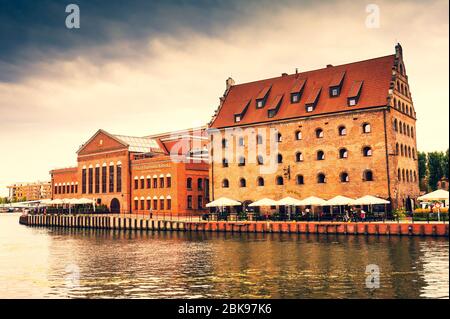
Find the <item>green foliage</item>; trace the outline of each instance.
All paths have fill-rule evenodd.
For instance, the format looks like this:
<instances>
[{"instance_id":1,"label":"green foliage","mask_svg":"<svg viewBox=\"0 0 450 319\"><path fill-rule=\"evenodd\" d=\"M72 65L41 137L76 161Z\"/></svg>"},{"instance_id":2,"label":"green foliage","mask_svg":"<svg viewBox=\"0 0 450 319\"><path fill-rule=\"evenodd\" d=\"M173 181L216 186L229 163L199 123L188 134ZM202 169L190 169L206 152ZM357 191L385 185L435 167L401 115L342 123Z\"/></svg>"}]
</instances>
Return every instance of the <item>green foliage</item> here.
<instances>
[{"instance_id":1,"label":"green foliage","mask_svg":"<svg viewBox=\"0 0 450 319\"><path fill-rule=\"evenodd\" d=\"M432 153L428 153L428 170L429 174L428 183L430 187L433 191L437 189L437 183L444 175L444 170L445 172L444 165L445 158L443 152L430 152Z\"/></svg>"},{"instance_id":2,"label":"green foliage","mask_svg":"<svg viewBox=\"0 0 450 319\"><path fill-rule=\"evenodd\" d=\"M418 169L419 179L422 179L426 177L427 175L427 154L424 152L419 152L418 155Z\"/></svg>"}]
</instances>

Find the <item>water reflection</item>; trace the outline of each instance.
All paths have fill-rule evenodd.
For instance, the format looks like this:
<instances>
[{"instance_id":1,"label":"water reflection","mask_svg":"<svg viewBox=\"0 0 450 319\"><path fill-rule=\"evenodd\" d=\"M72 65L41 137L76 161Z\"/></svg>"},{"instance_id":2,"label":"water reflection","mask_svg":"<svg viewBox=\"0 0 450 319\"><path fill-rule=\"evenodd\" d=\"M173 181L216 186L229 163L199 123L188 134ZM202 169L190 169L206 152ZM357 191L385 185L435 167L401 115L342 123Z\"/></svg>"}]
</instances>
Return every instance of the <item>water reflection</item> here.
<instances>
[{"instance_id":1,"label":"water reflection","mask_svg":"<svg viewBox=\"0 0 450 319\"><path fill-rule=\"evenodd\" d=\"M2 290L0 297L107 298L211 298L215 297L232 298L419 298L448 297L448 240L431 238L338 236L275 234L169 233L144 232L132 233L119 231L46 229L28 228L17 224L18 215L0 215L0 285L7 288ZM367 264L378 264L381 272L379 289L371 290L365 287L365 269Z\"/></svg>"}]
</instances>

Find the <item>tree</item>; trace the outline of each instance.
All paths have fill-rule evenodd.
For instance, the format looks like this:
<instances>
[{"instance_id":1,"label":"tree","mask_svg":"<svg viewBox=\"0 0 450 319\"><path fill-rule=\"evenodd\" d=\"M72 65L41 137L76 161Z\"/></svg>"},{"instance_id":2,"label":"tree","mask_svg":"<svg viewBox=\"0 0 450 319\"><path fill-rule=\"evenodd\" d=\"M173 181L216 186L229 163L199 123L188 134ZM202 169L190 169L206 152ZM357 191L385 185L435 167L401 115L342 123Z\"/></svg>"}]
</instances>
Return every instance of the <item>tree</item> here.
<instances>
[{"instance_id":1,"label":"tree","mask_svg":"<svg viewBox=\"0 0 450 319\"><path fill-rule=\"evenodd\" d=\"M430 187L432 190L436 190L438 181L444 176L444 168L443 164L444 160L444 153L442 152L430 152L432 153L428 153L428 170L429 176L428 183Z\"/></svg>"},{"instance_id":2,"label":"tree","mask_svg":"<svg viewBox=\"0 0 450 319\"><path fill-rule=\"evenodd\" d=\"M449 150L448 148L443 157L443 163L442 163L444 171L444 175L448 180L449 176Z\"/></svg>"},{"instance_id":3,"label":"tree","mask_svg":"<svg viewBox=\"0 0 450 319\"><path fill-rule=\"evenodd\" d=\"M424 179L427 175L427 154L424 152L419 152L418 155L418 168L419 180L420 180Z\"/></svg>"}]
</instances>

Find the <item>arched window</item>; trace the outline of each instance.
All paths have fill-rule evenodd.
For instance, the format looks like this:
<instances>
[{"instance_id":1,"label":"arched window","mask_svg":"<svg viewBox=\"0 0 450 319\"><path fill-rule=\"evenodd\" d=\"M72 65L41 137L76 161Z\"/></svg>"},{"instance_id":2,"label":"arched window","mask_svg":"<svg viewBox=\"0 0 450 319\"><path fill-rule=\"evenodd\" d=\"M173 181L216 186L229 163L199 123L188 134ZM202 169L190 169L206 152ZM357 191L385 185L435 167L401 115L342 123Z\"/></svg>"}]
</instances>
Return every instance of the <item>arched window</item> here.
<instances>
[{"instance_id":1,"label":"arched window","mask_svg":"<svg viewBox=\"0 0 450 319\"><path fill-rule=\"evenodd\" d=\"M257 164L259 165L263 165L264 163L264 159L262 155L258 155L257 158Z\"/></svg>"},{"instance_id":2,"label":"arched window","mask_svg":"<svg viewBox=\"0 0 450 319\"><path fill-rule=\"evenodd\" d=\"M370 133L371 131L371 125L368 123L364 123L362 126L363 129L363 133Z\"/></svg>"},{"instance_id":3,"label":"arched window","mask_svg":"<svg viewBox=\"0 0 450 319\"><path fill-rule=\"evenodd\" d=\"M410 178L410 182L413 182L413 173L411 169L409 172Z\"/></svg>"},{"instance_id":4,"label":"arched window","mask_svg":"<svg viewBox=\"0 0 450 319\"><path fill-rule=\"evenodd\" d=\"M405 175L405 171L406 170L402 169L402 180L405 181L406 179Z\"/></svg>"},{"instance_id":5,"label":"arched window","mask_svg":"<svg viewBox=\"0 0 450 319\"><path fill-rule=\"evenodd\" d=\"M417 175L415 170L414 173L414 182L417 182Z\"/></svg>"},{"instance_id":6,"label":"arched window","mask_svg":"<svg viewBox=\"0 0 450 319\"><path fill-rule=\"evenodd\" d=\"M394 98L393 103L395 108L397 108L397 102L396 98Z\"/></svg>"},{"instance_id":7,"label":"arched window","mask_svg":"<svg viewBox=\"0 0 450 319\"><path fill-rule=\"evenodd\" d=\"M304 179L303 175L297 175L296 178L296 184L299 185L303 185L304 183Z\"/></svg>"},{"instance_id":8,"label":"arched window","mask_svg":"<svg viewBox=\"0 0 450 319\"><path fill-rule=\"evenodd\" d=\"M188 189L192 189L192 178L188 177L190 178L187 178L186 183L187 190Z\"/></svg>"},{"instance_id":9,"label":"arched window","mask_svg":"<svg viewBox=\"0 0 450 319\"><path fill-rule=\"evenodd\" d=\"M399 81L397 81L397 91L400 92L401 92L400 85Z\"/></svg>"},{"instance_id":10,"label":"arched window","mask_svg":"<svg viewBox=\"0 0 450 319\"><path fill-rule=\"evenodd\" d=\"M404 75L404 69L402 64L399 64L400 72L400 74Z\"/></svg>"},{"instance_id":11,"label":"arched window","mask_svg":"<svg viewBox=\"0 0 450 319\"><path fill-rule=\"evenodd\" d=\"M257 134L256 139L257 144L263 144L263 138L261 134Z\"/></svg>"},{"instance_id":12,"label":"arched window","mask_svg":"<svg viewBox=\"0 0 450 319\"><path fill-rule=\"evenodd\" d=\"M398 124L397 119L394 119L393 125L394 129L394 131L396 131L397 133L398 129Z\"/></svg>"},{"instance_id":13,"label":"arched window","mask_svg":"<svg viewBox=\"0 0 450 319\"><path fill-rule=\"evenodd\" d=\"M397 177L400 182L401 180L401 172L400 168L398 168Z\"/></svg>"},{"instance_id":14,"label":"arched window","mask_svg":"<svg viewBox=\"0 0 450 319\"><path fill-rule=\"evenodd\" d=\"M321 128L317 128L315 131L316 137L318 138L322 138L324 137L324 133L322 129Z\"/></svg>"},{"instance_id":15,"label":"arched window","mask_svg":"<svg viewBox=\"0 0 450 319\"><path fill-rule=\"evenodd\" d=\"M326 183L326 178L325 174L321 173L320 172L317 176L317 182L320 183Z\"/></svg>"},{"instance_id":16,"label":"arched window","mask_svg":"<svg viewBox=\"0 0 450 319\"><path fill-rule=\"evenodd\" d=\"M413 139L414 137L414 131L413 127L411 127L410 134Z\"/></svg>"},{"instance_id":17,"label":"arched window","mask_svg":"<svg viewBox=\"0 0 450 319\"><path fill-rule=\"evenodd\" d=\"M367 146L363 148L363 156L368 157L372 156L372 151L371 147Z\"/></svg>"},{"instance_id":18,"label":"arched window","mask_svg":"<svg viewBox=\"0 0 450 319\"><path fill-rule=\"evenodd\" d=\"M244 137L239 137L238 140L238 145L241 146L245 146L245 141Z\"/></svg>"},{"instance_id":19,"label":"arched window","mask_svg":"<svg viewBox=\"0 0 450 319\"><path fill-rule=\"evenodd\" d=\"M278 154L277 157L277 163L279 163L279 164L283 162L283 156L280 154Z\"/></svg>"},{"instance_id":20,"label":"arched window","mask_svg":"<svg viewBox=\"0 0 450 319\"><path fill-rule=\"evenodd\" d=\"M403 133L403 128L402 123L403 122L399 121L399 132L402 133Z\"/></svg>"},{"instance_id":21,"label":"arched window","mask_svg":"<svg viewBox=\"0 0 450 319\"><path fill-rule=\"evenodd\" d=\"M347 172L342 172L340 175L340 182L344 183L349 182L349 176Z\"/></svg>"},{"instance_id":22,"label":"arched window","mask_svg":"<svg viewBox=\"0 0 450 319\"><path fill-rule=\"evenodd\" d=\"M317 160L324 160L325 158L324 152L320 150L317 152Z\"/></svg>"},{"instance_id":23,"label":"arched window","mask_svg":"<svg viewBox=\"0 0 450 319\"><path fill-rule=\"evenodd\" d=\"M403 123L403 133L406 134L406 123Z\"/></svg>"},{"instance_id":24,"label":"arched window","mask_svg":"<svg viewBox=\"0 0 450 319\"><path fill-rule=\"evenodd\" d=\"M373 172L370 170L365 170L363 174L363 180L366 181L373 181Z\"/></svg>"},{"instance_id":25,"label":"arched window","mask_svg":"<svg viewBox=\"0 0 450 319\"><path fill-rule=\"evenodd\" d=\"M412 158L411 147L408 146L408 157L411 158Z\"/></svg>"},{"instance_id":26,"label":"arched window","mask_svg":"<svg viewBox=\"0 0 450 319\"><path fill-rule=\"evenodd\" d=\"M257 180L257 185L260 186L264 186L264 178L260 177L258 177Z\"/></svg>"},{"instance_id":27,"label":"arched window","mask_svg":"<svg viewBox=\"0 0 450 319\"><path fill-rule=\"evenodd\" d=\"M410 129L409 125L407 125L406 134L409 138L410 135Z\"/></svg>"},{"instance_id":28,"label":"arched window","mask_svg":"<svg viewBox=\"0 0 450 319\"><path fill-rule=\"evenodd\" d=\"M228 179L224 179L222 182L222 187L225 188L229 188L229 183Z\"/></svg>"},{"instance_id":29,"label":"arched window","mask_svg":"<svg viewBox=\"0 0 450 319\"><path fill-rule=\"evenodd\" d=\"M399 155L399 151L400 153L399 149L399 145L400 144L396 143L396 155Z\"/></svg>"},{"instance_id":30,"label":"arched window","mask_svg":"<svg viewBox=\"0 0 450 319\"><path fill-rule=\"evenodd\" d=\"M276 141L278 142L282 142L282 134L281 133L277 133L276 137Z\"/></svg>"},{"instance_id":31,"label":"arched window","mask_svg":"<svg viewBox=\"0 0 450 319\"><path fill-rule=\"evenodd\" d=\"M412 156L415 161L416 159L416 153L414 148L412 148Z\"/></svg>"},{"instance_id":32,"label":"arched window","mask_svg":"<svg viewBox=\"0 0 450 319\"><path fill-rule=\"evenodd\" d=\"M339 158L342 159L347 158L348 156L348 152L346 148L341 148L339 151Z\"/></svg>"},{"instance_id":33,"label":"arched window","mask_svg":"<svg viewBox=\"0 0 450 319\"><path fill-rule=\"evenodd\" d=\"M224 167L228 167L228 159L224 158L222 160L222 166Z\"/></svg>"},{"instance_id":34,"label":"arched window","mask_svg":"<svg viewBox=\"0 0 450 319\"><path fill-rule=\"evenodd\" d=\"M276 185L283 185L284 183L283 177L281 176L277 176L276 179Z\"/></svg>"},{"instance_id":35,"label":"arched window","mask_svg":"<svg viewBox=\"0 0 450 319\"><path fill-rule=\"evenodd\" d=\"M295 136L296 140L301 140L302 138L302 132L298 130L298 131L295 132Z\"/></svg>"},{"instance_id":36,"label":"arched window","mask_svg":"<svg viewBox=\"0 0 450 319\"><path fill-rule=\"evenodd\" d=\"M338 134L341 136L345 136L347 133L346 127L344 126L339 126L338 130Z\"/></svg>"},{"instance_id":37,"label":"arched window","mask_svg":"<svg viewBox=\"0 0 450 319\"><path fill-rule=\"evenodd\" d=\"M298 152L295 154L296 162L302 162L303 160L303 154L300 152Z\"/></svg>"},{"instance_id":38,"label":"arched window","mask_svg":"<svg viewBox=\"0 0 450 319\"><path fill-rule=\"evenodd\" d=\"M240 178L239 183L240 187L246 187L246 182L245 178Z\"/></svg>"},{"instance_id":39,"label":"arched window","mask_svg":"<svg viewBox=\"0 0 450 319\"><path fill-rule=\"evenodd\" d=\"M410 171L406 170L406 181L409 182L410 181L409 176L409 172Z\"/></svg>"},{"instance_id":40,"label":"arched window","mask_svg":"<svg viewBox=\"0 0 450 319\"><path fill-rule=\"evenodd\" d=\"M401 156L404 156L404 147L402 143L400 146L401 154Z\"/></svg>"},{"instance_id":41,"label":"arched window","mask_svg":"<svg viewBox=\"0 0 450 319\"><path fill-rule=\"evenodd\" d=\"M245 166L245 158L244 156L241 156L239 157L238 166Z\"/></svg>"}]
</instances>

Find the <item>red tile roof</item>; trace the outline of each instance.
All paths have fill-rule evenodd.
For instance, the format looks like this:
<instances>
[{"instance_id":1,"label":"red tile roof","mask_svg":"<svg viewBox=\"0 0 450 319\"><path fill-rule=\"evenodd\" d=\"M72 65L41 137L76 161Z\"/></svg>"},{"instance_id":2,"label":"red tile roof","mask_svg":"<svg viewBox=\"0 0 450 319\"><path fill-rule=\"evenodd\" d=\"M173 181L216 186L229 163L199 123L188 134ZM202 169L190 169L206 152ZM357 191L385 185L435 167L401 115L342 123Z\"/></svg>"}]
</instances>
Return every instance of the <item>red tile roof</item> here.
<instances>
[{"instance_id":1,"label":"red tile roof","mask_svg":"<svg viewBox=\"0 0 450 319\"><path fill-rule=\"evenodd\" d=\"M386 105L395 57L395 54L383 57L377 58L295 74L235 85L230 88L217 115L211 123L211 128L220 128L287 119L292 118L374 107ZM299 87L304 84L304 90L299 103L291 103L290 98L283 99L275 117L269 118L266 107L257 110L254 100L264 94L269 93L268 99L284 94L289 96L294 87ZM337 74L342 75L345 71L345 77L342 83L342 87L339 97L329 98L328 88ZM351 89L356 81L364 81L357 104L351 107L347 106L347 98L356 88ZM313 112L306 113L305 103L310 96L314 97L318 87L323 89ZM253 100L240 122L234 123L234 115L240 112L245 104L249 100Z\"/></svg>"},{"instance_id":2,"label":"red tile roof","mask_svg":"<svg viewBox=\"0 0 450 319\"><path fill-rule=\"evenodd\" d=\"M335 73L331 81L329 86L331 87L340 86L345 75L345 71L342 71Z\"/></svg>"},{"instance_id":3,"label":"red tile roof","mask_svg":"<svg viewBox=\"0 0 450 319\"><path fill-rule=\"evenodd\" d=\"M291 90L291 93L299 93L303 88L305 84L306 80L304 79L297 79L294 85Z\"/></svg>"},{"instance_id":4,"label":"red tile roof","mask_svg":"<svg viewBox=\"0 0 450 319\"><path fill-rule=\"evenodd\" d=\"M348 94L348 96L349 98L356 97L358 96L362 87L363 81L355 81L352 85L350 90Z\"/></svg>"}]
</instances>

